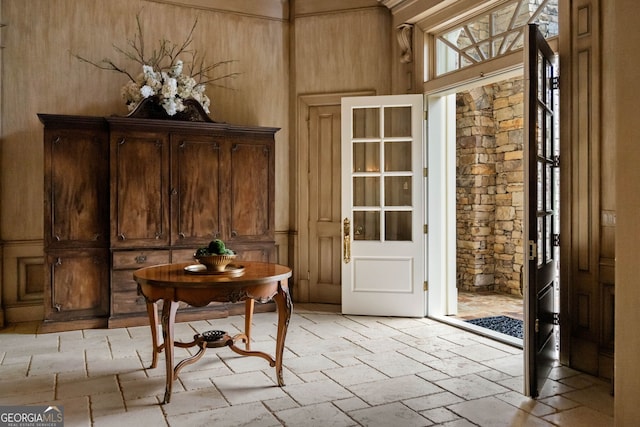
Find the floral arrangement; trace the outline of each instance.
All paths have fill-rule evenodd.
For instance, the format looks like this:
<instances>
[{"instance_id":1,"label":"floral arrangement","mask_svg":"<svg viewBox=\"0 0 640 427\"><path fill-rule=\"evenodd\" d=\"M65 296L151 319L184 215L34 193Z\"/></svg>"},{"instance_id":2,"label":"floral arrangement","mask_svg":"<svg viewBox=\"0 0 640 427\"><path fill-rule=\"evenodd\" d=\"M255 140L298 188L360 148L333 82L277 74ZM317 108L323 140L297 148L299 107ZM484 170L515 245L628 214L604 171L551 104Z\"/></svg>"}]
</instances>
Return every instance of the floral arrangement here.
<instances>
[{"instance_id":1,"label":"floral arrangement","mask_svg":"<svg viewBox=\"0 0 640 427\"><path fill-rule=\"evenodd\" d=\"M122 87L121 94L127 105L129 111L133 111L143 99L155 96L168 115L172 116L185 109L184 100L191 98L199 102L206 113L209 113L210 98L205 94L205 84L199 83L192 77L182 73L184 63L178 59L166 72L162 69L157 70L149 65L142 65L143 72L134 80L129 82Z\"/></svg>"},{"instance_id":2,"label":"floral arrangement","mask_svg":"<svg viewBox=\"0 0 640 427\"><path fill-rule=\"evenodd\" d=\"M221 80L237 77L238 73L230 73L215 77L211 75L220 67L234 61L224 61L205 66L204 57L199 56L197 52L189 50L197 23L196 19L184 43L177 45L165 39L160 39L158 47L153 49L149 55L145 50L143 31L139 15L136 15L137 33L134 38L128 40L129 51L115 46L114 49L128 59L138 63L142 70L135 78L123 67L119 66L110 59L104 59L99 62L94 62L76 54L74 56L80 60L101 69L118 72L127 75L130 80L121 88L121 94L130 112L134 110L144 99L153 97L163 108L169 116L173 116L177 113L184 111L186 107L184 101L192 99L198 102L203 108L205 112L209 114L210 99L205 93L206 85L211 84L226 87L217 83ZM186 62L178 57L187 58Z\"/></svg>"}]
</instances>

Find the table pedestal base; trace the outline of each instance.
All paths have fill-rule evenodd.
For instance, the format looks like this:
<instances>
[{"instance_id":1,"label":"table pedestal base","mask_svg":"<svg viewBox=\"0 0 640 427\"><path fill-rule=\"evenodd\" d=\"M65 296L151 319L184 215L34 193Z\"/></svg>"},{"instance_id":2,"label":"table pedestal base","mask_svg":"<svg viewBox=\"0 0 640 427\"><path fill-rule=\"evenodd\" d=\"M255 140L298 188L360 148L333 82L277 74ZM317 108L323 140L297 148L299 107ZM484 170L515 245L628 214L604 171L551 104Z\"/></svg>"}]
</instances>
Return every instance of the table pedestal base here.
<instances>
[{"instance_id":1,"label":"table pedestal base","mask_svg":"<svg viewBox=\"0 0 640 427\"><path fill-rule=\"evenodd\" d=\"M199 334L194 335L194 341L187 343L174 342L175 347L186 348L197 346L199 347L198 352L192 356L181 361L175 366L173 375L175 380L182 368L198 361L204 356L207 348L219 348L227 346L236 353L243 356L254 356L263 358L269 363L270 367L274 367L277 363L269 354L258 351L250 351L249 340L245 334L237 334L232 337L225 332L221 331L214 332L222 332L218 339L212 340L207 338L207 333ZM245 351L234 344L238 341L242 341L245 345Z\"/></svg>"}]
</instances>

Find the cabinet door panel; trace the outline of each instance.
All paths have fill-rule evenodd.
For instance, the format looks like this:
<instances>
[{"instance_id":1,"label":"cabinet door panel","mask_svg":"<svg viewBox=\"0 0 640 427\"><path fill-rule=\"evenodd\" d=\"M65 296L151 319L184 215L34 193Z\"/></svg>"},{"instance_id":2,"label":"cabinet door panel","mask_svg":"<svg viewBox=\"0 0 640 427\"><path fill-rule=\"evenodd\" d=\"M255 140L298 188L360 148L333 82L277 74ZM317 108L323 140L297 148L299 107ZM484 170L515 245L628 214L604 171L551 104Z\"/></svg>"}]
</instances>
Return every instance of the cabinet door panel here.
<instances>
[{"instance_id":1,"label":"cabinet door panel","mask_svg":"<svg viewBox=\"0 0 640 427\"><path fill-rule=\"evenodd\" d=\"M247 240L273 240L273 227L272 208L274 193L273 174L270 165L273 160L273 148L268 142L260 143L246 143L238 142L232 144L231 151L230 173L231 195L230 236L231 241L238 239Z\"/></svg>"},{"instance_id":2,"label":"cabinet door panel","mask_svg":"<svg viewBox=\"0 0 640 427\"><path fill-rule=\"evenodd\" d=\"M169 185L168 181L169 155L168 142L165 134L156 134L132 133L128 135L112 134L111 141L112 205L112 219L111 242L113 247L133 247L137 246L154 247L169 245Z\"/></svg>"},{"instance_id":3,"label":"cabinet door panel","mask_svg":"<svg viewBox=\"0 0 640 427\"><path fill-rule=\"evenodd\" d=\"M172 244L194 246L205 245L211 240L221 235L220 222L221 215L220 188L222 180L221 173L221 155L220 138L203 136L194 136L172 135Z\"/></svg>"},{"instance_id":4,"label":"cabinet door panel","mask_svg":"<svg viewBox=\"0 0 640 427\"><path fill-rule=\"evenodd\" d=\"M108 253L107 249L77 251L73 250L52 252L47 255L47 265L49 269L47 290L49 294L48 303L45 307L45 319L50 320L59 320L106 316L109 312L109 301L108 290L109 268Z\"/></svg>"},{"instance_id":5,"label":"cabinet door panel","mask_svg":"<svg viewBox=\"0 0 640 427\"><path fill-rule=\"evenodd\" d=\"M46 157L45 186L45 202L46 244L57 247L108 246L108 210L103 209L108 202L108 133L99 130L55 130L47 132L45 138L45 148L48 152Z\"/></svg>"}]
</instances>

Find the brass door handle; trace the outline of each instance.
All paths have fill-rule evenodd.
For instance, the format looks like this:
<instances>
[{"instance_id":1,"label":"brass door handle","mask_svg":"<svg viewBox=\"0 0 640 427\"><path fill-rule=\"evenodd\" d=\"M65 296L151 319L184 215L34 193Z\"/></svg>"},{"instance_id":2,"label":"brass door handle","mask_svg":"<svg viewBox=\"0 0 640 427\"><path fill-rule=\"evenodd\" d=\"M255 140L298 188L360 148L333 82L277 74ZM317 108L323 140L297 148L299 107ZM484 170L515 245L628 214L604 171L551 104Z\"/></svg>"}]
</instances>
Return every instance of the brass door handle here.
<instances>
[{"instance_id":1,"label":"brass door handle","mask_svg":"<svg viewBox=\"0 0 640 427\"><path fill-rule=\"evenodd\" d=\"M351 259L350 248L350 221L347 217L343 221L343 247L344 251L343 256L343 260L345 264L349 263Z\"/></svg>"}]
</instances>

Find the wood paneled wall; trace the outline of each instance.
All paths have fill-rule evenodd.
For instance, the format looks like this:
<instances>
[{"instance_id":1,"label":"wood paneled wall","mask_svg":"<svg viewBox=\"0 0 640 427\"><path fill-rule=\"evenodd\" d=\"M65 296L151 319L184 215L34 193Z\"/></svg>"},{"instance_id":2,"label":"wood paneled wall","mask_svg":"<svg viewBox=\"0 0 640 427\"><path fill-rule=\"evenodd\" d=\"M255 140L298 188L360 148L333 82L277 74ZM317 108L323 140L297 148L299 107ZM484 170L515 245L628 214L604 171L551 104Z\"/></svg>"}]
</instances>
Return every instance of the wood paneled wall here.
<instances>
[{"instance_id":1,"label":"wood paneled wall","mask_svg":"<svg viewBox=\"0 0 640 427\"><path fill-rule=\"evenodd\" d=\"M603 1L604 43L604 60L606 76L610 82L606 84L606 115L607 141L616 141L612 149L615 160L616 187L609 190L615 193L617 218L616 255L616 297L615 390L614 409L616 426L628 426L637 424L640 419L640 408L637 397L637 391L640 386L640 367L638 356L640 352L640 335L636 326L640 323L640 289L638 277L638 267L640 263L640 193L637 186L640 181L640 150L638 144L640 137L637 105L640 98L640 86L637 81L640 58L638 54L638 42L640 38L640 28L638 21L640 6L637 0L616 0L615 2Z\"/></svg>"},{"instance_id":2,"label":"wood paneled wall","mask_svg":"<svg viewBox=\"0 0 640 427\"><path fill-rule=\"evenodd\" d=\"M564 186L562 213L564 219L561 229L561 249L564 255L561 261L563 272L564 314L563 342L570 347L568 363L574 368L607 378L613 377L613 344L615 245L616 207L614 192L607 190L615 187L614 170L615 141L609 127L604 126L607 111L602 109L603 85L610 84L602 77L606 75L602 58L602 10L600 0L574 0L563 5L566 20L560 23L564 32L561 62L561 96L564 101L561 110L563 125L561 160Z\"/></svg>"}]
</instances>

